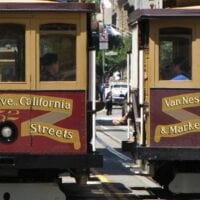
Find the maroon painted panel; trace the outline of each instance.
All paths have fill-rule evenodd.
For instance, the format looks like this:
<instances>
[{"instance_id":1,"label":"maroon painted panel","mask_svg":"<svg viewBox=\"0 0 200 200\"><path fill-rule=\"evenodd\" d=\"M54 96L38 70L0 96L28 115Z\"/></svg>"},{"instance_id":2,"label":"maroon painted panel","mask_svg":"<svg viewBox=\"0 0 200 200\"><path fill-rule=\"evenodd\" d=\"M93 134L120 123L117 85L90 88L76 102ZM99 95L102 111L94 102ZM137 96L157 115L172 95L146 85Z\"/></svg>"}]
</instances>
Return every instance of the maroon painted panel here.
<instances>
[{"instance_id":1,"label":"maroon painted panel","mask_svg":"<svg viewBox=\"0 0 200 200\"><path fill-rule=\"evenodd\" d=\"M151 89L150 94L150 145L153 146L196 146L200 146L200 94L199 90L175 89L177 90L169 89Z\"/></svg>"},{"instance_id":2,"label":"maroon painted panel","mask_svg":"<svg viewBox=\"0 0 200 200\"><path fill-rule=\"evenodd\" d=\"M6 120L12 121L17 126L19 133L17 140L14 142L9 144L5 144L0 141L0 152L17 152L24 153L29 152L35 154L52 154L85 153L87 149L86 122L86 109L85 92L66 92L62 91L56 92L47 91L45 92L0 92L0 121L2 122Z\"/></svg>"}]
</instances>

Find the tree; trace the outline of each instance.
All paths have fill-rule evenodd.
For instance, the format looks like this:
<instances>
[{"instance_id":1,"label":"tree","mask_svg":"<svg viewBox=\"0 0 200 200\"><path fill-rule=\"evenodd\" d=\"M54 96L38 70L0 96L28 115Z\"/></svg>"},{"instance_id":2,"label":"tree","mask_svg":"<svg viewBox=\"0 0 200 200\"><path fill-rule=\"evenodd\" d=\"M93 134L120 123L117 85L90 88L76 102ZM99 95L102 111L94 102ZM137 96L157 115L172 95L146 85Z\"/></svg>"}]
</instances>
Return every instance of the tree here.
<instances>
[{"instance_id":1,"label":"tree","mask_svg":"<svg viewBox=\"0 0 200 200\"><path fill-rule=\"evenodd\" d=\"M96 13L99 13L100 11L100 0L87 0L84 2L89 3L95 3Z\"/></svg>"},{"instance_id":2,"label":"tree","mask_svg":"<svg viewBox=\"0 0 200 200\"><path fill-rule=\"evenodd\" d=\"M131 50L131 36L128 36L121 38L122 42L120 44L117 40L113 40L113 43L112 48L108 48L110 49L105 51L111 51L111 50L117 53L117 55L115 56L105 56L105 62L107 66L105 69L106 71L111 73L118 70L120 71L125 68L126 68L126 64L127 52L130 52ZM102 56L102 50L100 50L98 51L97 52L96 62L97 66L97 74L99 75L103 75Z\"/></svg>"}]
</instances>

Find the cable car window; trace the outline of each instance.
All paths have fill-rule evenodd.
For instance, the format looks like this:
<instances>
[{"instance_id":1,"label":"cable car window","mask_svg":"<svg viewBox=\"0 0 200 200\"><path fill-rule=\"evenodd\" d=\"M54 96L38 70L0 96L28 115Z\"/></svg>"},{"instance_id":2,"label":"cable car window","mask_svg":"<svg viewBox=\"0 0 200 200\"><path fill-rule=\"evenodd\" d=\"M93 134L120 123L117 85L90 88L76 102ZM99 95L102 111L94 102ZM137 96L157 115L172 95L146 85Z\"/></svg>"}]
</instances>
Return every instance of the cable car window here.
<instances>
[{"instance_id":1,"label":"cable car window","mask_svg":"<svg viewBox=\"0 0 200 200\"><path fill-rule=\"evenodd\" d=\"M40 26L40 81L76 81L76 25L74 24L52 23L54 24L45 24Z\"/></svg>"},{"instance_id":2,"label":"cable car window","mask_svg":"<svg viewBox=\"0 0 200 200\"><path fill-rule=\"evenodd\" d=\"M160 29L159 36L159 80L191 80L192 76L191 75L192 69L191 69L192 41L192 30L188 28L181 28L174 27L170 28L164 28Z\"/></svg>"},{"instance_id":3,"label":"cable car window","mask_svg":"<svg viewBox=\"0 0 200 200\"><path fill-rule=\"evenodd\" d=\"M21 82L25 81L25 27L24 25L12 24L0 24L0 82Z\"/></svg>"}]
</instances>

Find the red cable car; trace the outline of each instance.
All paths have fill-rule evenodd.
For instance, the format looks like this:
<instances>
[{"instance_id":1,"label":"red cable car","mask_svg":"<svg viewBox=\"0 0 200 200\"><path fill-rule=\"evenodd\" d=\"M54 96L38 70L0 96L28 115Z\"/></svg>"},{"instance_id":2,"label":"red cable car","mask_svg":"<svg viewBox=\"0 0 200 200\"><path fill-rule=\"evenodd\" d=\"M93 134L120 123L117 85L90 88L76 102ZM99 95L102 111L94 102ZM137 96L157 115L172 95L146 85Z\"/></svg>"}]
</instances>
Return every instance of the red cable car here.
<instances>
[{"instance_id":1,"label":"red cable car","mask_svg":"<svg viewBox=\"0 0 200 200\"><path fill-rule=\"evenodd\" d=\"M94 140L94 129L91 124L92 120L92 114L94 110L94 103L92 95L93 87L90 80L92 68L90 60L89 47L90 26L91 14L94 10L94 5L85 3L64 3L57 1L1 1L0 6L0 169L0 176L6 180L16 178L30 178L51 179L57 177L59 173L67 171L75 178L78 183L85 183L88 176L90 167L98 167L102 166L102 156L95 153Z\"/></svg>"}]
</instances>

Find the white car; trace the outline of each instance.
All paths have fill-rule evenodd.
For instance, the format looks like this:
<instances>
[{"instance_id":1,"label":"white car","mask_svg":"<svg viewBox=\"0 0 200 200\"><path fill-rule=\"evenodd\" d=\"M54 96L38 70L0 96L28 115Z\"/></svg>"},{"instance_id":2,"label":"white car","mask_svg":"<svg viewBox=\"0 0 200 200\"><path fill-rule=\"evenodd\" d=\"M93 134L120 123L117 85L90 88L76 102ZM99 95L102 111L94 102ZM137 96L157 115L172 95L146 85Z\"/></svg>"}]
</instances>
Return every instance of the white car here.
<instances>
[{"instance_id":1,"label":"white car","mask_svg":"<svg viewBox=\"0 0 200 200\"><path fill-rule=\"evenodd\" d=\"M126 95L127 95L128 89L127 83L123 82L115 82L117 83L112 83L110 87L110 88L112 92L112 98L113 104L117 104L122 105L123 102Z\"/></svg>"}]
</instances>

